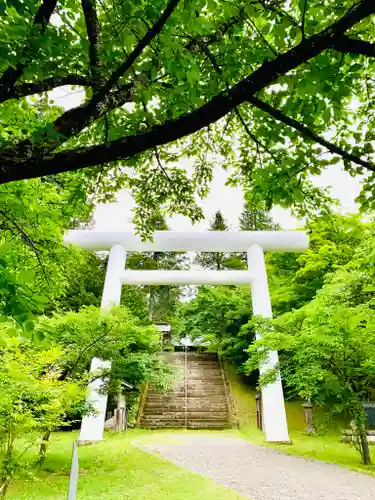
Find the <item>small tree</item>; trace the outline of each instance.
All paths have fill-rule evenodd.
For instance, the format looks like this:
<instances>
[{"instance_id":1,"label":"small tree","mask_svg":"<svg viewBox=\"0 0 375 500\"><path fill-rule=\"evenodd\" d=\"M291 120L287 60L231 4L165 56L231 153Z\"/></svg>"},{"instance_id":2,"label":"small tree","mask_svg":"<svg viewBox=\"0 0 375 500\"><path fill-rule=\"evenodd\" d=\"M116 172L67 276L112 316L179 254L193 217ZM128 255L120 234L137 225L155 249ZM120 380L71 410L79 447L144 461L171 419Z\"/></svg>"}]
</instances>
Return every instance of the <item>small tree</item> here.
<instances>
[{"instance_id":1,"label":"small tree","mask_svg":"<svg viewBox=\"0 0 375 500\"><path fill-rule=\"evenodd\" d=\"M127 309L123 307L115 308L103 315L98 308L88 307L78 312L72 312L62 315L56 314L50 318L44 317L39 320L35 333L41 340L41 346L57 346L65 353L61 358L61 379L79 379L83 376L89 377L90 360L94 357L111 360L112 366L109 373L102 373L107 376L108 382L104 388L110 395L116 396L120 385L124 380L137 387L146 382L150 382L161 388L168 388L172 380L172 374L170 369L158 356L161 346L159 333L156 327L147 324L147 318L143 321L136 317Z\"/></svg>"},{"instance_id":2,"label":"small tree","mask_svg":"<svg viewBox=\"0 0 375 500\"><path fill-rule=\"evenodd\" d=\"M245 196L246 201L242 212L239 218L239 226L242 231L275 231L280 229L279 224L275 223L270 213L266 208L264 201L256 201L249 194Z\"/></svg>"},{"instance_id":3,"label":"small tree","mask_svg":"<svg viewBox=\"0 0 375 500\"><path fill-rule=\"evenodd\" d=\"M272 217L267 209L264 201L259 199L259 197L255 197L251 191L248 191L245 195L245 204L242 212L239 218L239 227L241 231L273 231L280 230L280 226L273 221ZM246 269L247 267L247 253L238 254L238 258L242 260Z\"/></svg>"},{"instance_id":4,"label":"small tree","mask_svg":"<svg viewBox=\"0 0 375 500\"><path fill-rule=\"evenodd\" d=\"M154 285L142 287L143 291L147 294L148 310L148 319L152 322L161 322L168 321L175 309L181 292L181 286L163 285L157 286ZM155 269L174 270L183 269L186 258L186 253L168 252L146 252L140 253L134 252L129 255L127 259L127 268L134 269L140 269L157 270ZM152 223L156 230L170 230L162 214L156 213L153 218Z\"/></svg>"},{"instance_id":5,"label":"small tree","mask_svg":"<svg viewBox=\"0 0 375 500\"><path fill-rule=\"evenodd\" d=\"M243 267L239 258L233 254L222 252L201 252L195 258L195 263L206 269L213 269L220 270L228 268L234 269ZM218 210L215 214L209 226L209 231L228 231L229 227L220 210Z\"/></svg>"},{"instance_id":6,"label":"small tree","mask_svg":"<svg viewBox=\"0 0 375 500\"><path fill-rule=\"evenodd\" d=\"M201 286L196 297L191 301L182 303L174 320L173 331L178 336L189 336L195 338L202 338L209 343L226 359L237 366L238 371L243 371L243 364L248 358L246 350L253 337L253 332L244 332L240 330L241 325L249 320L251 313L251 298L249 288L245 286L219 286L213 287Z\"/></svg>"},{"instance_id":7,"label":"small tree","mask_svg":"<svg viewBox=\"0 0 375 500\"><path fill-rule=\"evenodd\" d=\"M268 350L281 350L280 365L283 380L287 387L297 396L318 406L327 408L333 417L344 414L354 423L355 443L365 464L371 464L366 429L366 420L361 402L368 400L375 383L375 311L366 304L355 307L339 306L330 294L337 283L325 286L314 301L298 311L286 314L271 324L261 321L256 328L263 333L260 339L249 347L250 359L247 363L247 370L252 370L267 357ZM260 383L264 384L273 379L275 373L271 371L264 375Z\"/></svg>"},{"instance_id":8,"label":"small tree","mask_svg":"<svg viewBox=\"0 0 375 500\"><path fill-rule=\"evenodd\" d=\"M37 350L34 345L24 340L9 336L9 330L4 326L1 333L0 370L0 391L1 395L0 416L0 495L5 499L10 482L14 475L21 466L21 458L28 449L37 442L42 442L42 437L46 432L55 429L61 425L67 410L72 402L83 394L82 388L79 384L66 380L60 380L59 359L62 353L58 348Z\"/></svg>"}]
</instances>

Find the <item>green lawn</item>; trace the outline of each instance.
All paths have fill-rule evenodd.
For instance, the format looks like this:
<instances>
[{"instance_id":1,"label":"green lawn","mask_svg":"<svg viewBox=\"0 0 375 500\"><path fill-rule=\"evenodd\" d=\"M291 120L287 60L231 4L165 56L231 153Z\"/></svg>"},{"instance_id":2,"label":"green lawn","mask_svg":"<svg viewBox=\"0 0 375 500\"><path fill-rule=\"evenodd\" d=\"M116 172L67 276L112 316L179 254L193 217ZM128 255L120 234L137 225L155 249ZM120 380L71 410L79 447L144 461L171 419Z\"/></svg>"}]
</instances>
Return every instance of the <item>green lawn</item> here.
<instances>
[{"instance_id":1,"label":"green lawn","mask_svg":"<svg viewBox=\"0 0 375 500\"><path fill-rule=\"evenodd\" d=\"M148 500L212 500L240 500L242 496L218 486L214 482L180 468L169 462L141 450L131 443L183 440L184 436L201 431L157 432L138 430L132 430L119 435L108 433L104 442L79 448L80 475L79 479L78 500L111 500L115 499ZM216 434L244 437L255 444L271 446L285 453L323 460L335 463L362 472L375 475L375 466L367 467L361 464L359 453L351 445L340 443L340 428L331 428L325 435L312 437L305 434L303 412L300 404L296 402L286 404L288 421L292 445L272 445L264 443L264 435L256 427L255 394L253 390L244 384L232 369L227 369L236 405L240 429L223 431ZM77 438L77 433L56 433L53 437L50 450L42 471L31 469L14 481L9 490L9 498L19 500L66 499L70 466L72 442ZM36 450L31 450L24 459L30 462L35 459Z\"/></svg>"},{"instance_id":2,"label":"green lawn","mask_svg":"<svg viewBox=\"0 0 375 500\"><path fill-rule=\"evenodd\" d=\"M375 475L375 466L363 466L359 453L352 445L340 442L341 430L339 426L332 427L323 435L309 437L305 431L304 416L300 402L286 402L286 408L290 437L293 443L289 445L276 445L264 443L264 434L256 428L256 420L255 392L241 381L240 377L236 374L233 367L227 367L227 372L232 388L237 410L237 415L240 426L240 433L253 443L269 446L285 453L332 462L357 471ZM371 446L372 456L375 463L375 446Z\"/></svg>"},{"instance_id":3,"label":"green lawn","mask_svg":"<svg viewBox=\"0 0 375 500\"><path fill-rule=\"evenodd\" d=\"M113 500L117 499L146 500L241 500L242 496L218 486L211 480L189 472L155 456L149 454L131 445L131 441L139 439L146 435L152 439L153 433L139 430L132 430L121 435L107 434L104 442L79 448L79 458L80 472L78 494L78 500ZM18 500L66 499L67 492L72 442L78 436L74 433L58 433L53 436L51 448L45 463L44 470L37 473L31 470L29 475L23 475L10 486L8 498ZM33 457L31 453L26 459L31 460Z\"/></svg>"}]
</instances>

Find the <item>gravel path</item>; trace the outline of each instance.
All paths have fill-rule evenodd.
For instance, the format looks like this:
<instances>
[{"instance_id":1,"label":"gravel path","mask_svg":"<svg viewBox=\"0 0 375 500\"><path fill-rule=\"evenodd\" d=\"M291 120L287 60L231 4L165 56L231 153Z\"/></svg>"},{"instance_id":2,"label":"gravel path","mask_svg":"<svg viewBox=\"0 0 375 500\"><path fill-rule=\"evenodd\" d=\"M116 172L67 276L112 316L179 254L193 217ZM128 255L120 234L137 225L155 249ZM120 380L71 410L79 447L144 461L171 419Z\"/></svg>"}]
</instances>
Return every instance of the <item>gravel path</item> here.
<instances>
[{"instance_id":1,"label":"gravel path","mask_svg":"<svg viewBox=\"0 0 375 500\"><path fill-rule=\"evenodd\" d=\"M159 443L155 442L142 444L142 448L149 452L156 453L189 470L212 478L216 483L236 491L246 498L253 500L375 500L375 478L323 462L285 455L269 448L253 445L239 438L200 436L181 436L174 434L175 442Z\"/></svg>"}]
</instances>

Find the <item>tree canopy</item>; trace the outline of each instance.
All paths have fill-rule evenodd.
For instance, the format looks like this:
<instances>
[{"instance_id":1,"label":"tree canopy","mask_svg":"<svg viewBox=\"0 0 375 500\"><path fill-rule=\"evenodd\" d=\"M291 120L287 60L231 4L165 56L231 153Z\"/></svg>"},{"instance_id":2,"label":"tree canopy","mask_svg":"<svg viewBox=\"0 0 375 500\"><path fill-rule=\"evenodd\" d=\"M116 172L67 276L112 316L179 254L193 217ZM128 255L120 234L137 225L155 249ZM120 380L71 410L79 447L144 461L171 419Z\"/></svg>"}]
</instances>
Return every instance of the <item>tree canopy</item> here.
<instances>
[{"instance_id":1,"label":"tree canopy","mask_svg":"<svg viewBox=\"0 0 375 500\"><path fill-rule=\"evenodd\" d=\"M152 286L147 285L143 287L138 287L138 291L141 290L147 295L148 311L148 317L151 322L166 322L173 315L181 293L181 286L166 285ZM130 269L167 270L173 270L184 269L187 258L186 253L166 252L131 252L126 261L126 267ZM163 216L159 213L155 213L153 217L153 224L156 230L170 230ZM137 287L129 287L133 290Z\"/></svg>"},{"instance_id":2,"label":"tree canopy","mask_svg":"<svg viewBox=\"0 0 375 500\"><path fill-rule=\"evenodd\" d=\"M279 316L273 323L273 329L269 330L249 347L250 358L247 362L248 369L252 370L266 354L268 348L280 350L280 367L284 383L289 392L316 405L323 406L334 416L344 413L354 421L358 429L358 445L365 463L369 463L370 457L366 439L365 425L366 419L361 404L372 398L375 380L374 297L374 225L365 231L363 240L356 246L346 250L339 256L331 244L331 252L336 263L333 269L325 274L322 286L310 300L300 307ZM316 269L316 261L310 257L311 263L310 270ZM323 257L324 266L327 270L327 263ZM345 242L341 241L341 247L345 248ZM265 374L267 379L273 374ZM351 235L345 241L349 243Z\"/></svg>"},{"instance_id":3,"label":"tree canopy","mask_svg":"<svg viewBox=\"0 0 375 500\"><path fill-rule=\"evenodd\" d=\"M265 231L263 230L274 231L280 229L279 225L275 223L271 215L267 209L264 201L260 200L256 200L252 198L250 191L245 194L245 202L242 213L239 218L239 228L243 231Z\"/></svg>"},{"instance_id":4,"label":"tree canopy","mask_svg":"<svg viewBox=\"0 0 375 500\"><path fill-rule=\"evenodd\" d=\"M362 223L357 215L345 216L333 213L313 218L309 223L311 247L307 252L301 254L287 253L266 253L266 261L273 314L280 321L290 313L298 316L299 312L314 302L316 296L333 274L349 264L353 260L359 264L355 257L357 249L362 247L370 233L368 225ZM232 362L240 372L244 371L248 357L247 346L253 343L254 335L254 326L252 322L251 292L248 286L219 286L215 287L206 286L198 288L197 296L189 302L181 303L174 321L174 332L179 335L190 335L194 337L202 337L212 343L224 357Z\"/></svg>"},{"instance_id":5,"label":"tree canopy","mask_svg":"<svg viewBox=\"0 0 375 500\"><path fill-rule=\"evenodd\" d=\"M217 252L203 252L197 254L195 258L195 263L205 268L210 269L221 270L227 267L230 267L230 262L231 258L229 253ZM211 231L228 231L229 228L220 210L218 210L214 215L210 223L208 230Z\"/></svg>"},{"instance_id":6,"label":"tree canopy","mask_svg":"<svg viewBox=\"0 0 375 500\"><path fill-rule=\"evenodd\" d=\"M218 153L223 166L232 166L231 182L252 186L270 204L296 205L307 211L325 200L325 196L308 179L341 160L350 175L368 174L359 199L364 209L373 206L374 158L373 72L375 51L374 2L369 0L335 2L262 0L241 1L192 0L164 0L119 2L112 0L52 0L16 2L1 0L0 5L0 76L0 117L5 126L0 132L0 183L82 169L81 180L92 192L106 194L121 187L130 188L138 205L136 219L140 225L162 204L171 212L185 214L196 220L203 216L193 195L206 193ZM56 107L49 113L49 91L63 85L83 87L85 96L82 104L65 111ZM182 156L195 158L192 172L173 166ZM43 97L35 102L28 97L36 94Z\"/></svg>"}]
</instances>

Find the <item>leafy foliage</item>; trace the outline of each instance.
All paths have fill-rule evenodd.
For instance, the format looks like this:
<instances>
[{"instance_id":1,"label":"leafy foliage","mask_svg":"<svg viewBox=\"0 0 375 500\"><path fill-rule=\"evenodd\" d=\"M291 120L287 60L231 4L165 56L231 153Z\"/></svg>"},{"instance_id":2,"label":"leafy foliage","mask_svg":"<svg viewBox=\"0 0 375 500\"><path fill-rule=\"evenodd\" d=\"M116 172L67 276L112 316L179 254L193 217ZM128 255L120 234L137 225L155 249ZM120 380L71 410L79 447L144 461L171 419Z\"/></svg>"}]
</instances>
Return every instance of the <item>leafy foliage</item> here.
<instances>
[{"instance_id":1,"label":"leafy foliage","mask_svg":"<svg viewBox=\"0 0 375 500\"><path fill-rule=\"evenodd\" d=\"M280 229L279 225L273 221L272 217L267 209L266 210L265 202L260 200L255 200L250 190L245 195L245 205L239 219L239 229L245 231L274 231Z\"/></svg>"},{"instance_id":2,"label":"leafy foliage","mask_svg":"<svg viewBox=\"0 0 375 500\"><path fill-rule=\"evenodd\" d=\"M201 338L212 345L225 358L237 365L240 371L247 358L245 351L252 340L253 332L244 334L240 329L241 325L247 323L251 316L251 297L249 287L223 286L201 286L196 297L192 300L181 304L174 321L173 332L180 337L189 336L193 338Z\"/></svg>"},{"instance_id":3,"label":"leafy foliage","mask_svg":"<svg viewBox=\"0 0 375 500\"><path fill-rule=\"evenodd\" d=\"M273 331L267 325L267 332L248 349L251 356L246 366L250 370L265 357L268 349L281 350L280 365L284 382L291 391L299 397L320 406L325 406L334 415L345 413L355 422L358 447L366 464L370 459L365 430L365 417L361 403L372 398L375 381L375 324L374 265L374 227L372 226L359 246L351 249L342 241L340 247L342 253L335 255L337 263L335 271L325 275L324 283L314 298L300 308L282 315L273 322ZM347 251L352 254L346 263L340 265L340 261ZM310 257L312 270L317 260ZM354 235L346 234L346 238L350 239ZM273 374L266 374L266 379Z\"/></svg>"},{"instance_id":4,"label":"leafy foliage","mask_svg":"<svg viewBox=\"0 0 375 500\"><path fill-rule=\"evenodd\" d=\"M174 314L181 292L181 286L161 285L159 286L152 286L138 287L147 295L148 311L148 319L152 322L164 322L169 321L170 317ZM154 270L173 270L184 269L186 262L186 254L173 252L149 252L139 253L133 252L128 256L126 264L127 268L133 269ZM164 218L160 213L153 214L153 224L156 230L169 230Z\"/></svg>"},{"instance_id":5,"label":"leafy foliage","mask_svg":"<svg viewBox=\"0 0 375 500\"><path fill-rule=\"evenodd\" d=\"M223 2L203 0L194 3L175 0L132 1L124 2L64 0L11 2L0 0L0 75L0 118L5 127L0 131L1 183L80 169L80 187L103 200L111 199L115 191L123 187L130 189L137 204L135 218L139 231L144 235L151 232L154 213L163 207L167 213L181 213L196 221L203 217L194 195L207 195L215 164L233 169L229 182L249 187L265 201L267 209L274 204L296 207L301 215L325 208L330 196L313 186L309 179L341 161L345 170L353 176L368 173L359 200L364 210L373 207L374 170L373 125L374 16L375 6L371 0L344 0L338 5L317 0L297 1L263 0ZM84 88L82 105L65 111L51 105L50 91L63 85ZM192 158L192 169L175 166L182 157Z\"/></svg>"},{"instance_id":6,"label":"leafy foliage","mask_svg":"<svg viewBox=\"0 0 375 500\"><path fill-rule=\"evenodd\" d=\"M128 310L122 307L115 308L103 316L98 308L86 307L79 312L70 312L63 314L55 314L51 317L40 318L33 334L35 338L40 338L41 345L56 346L63 350L64 356L62 360L64 377L75 377L88 370L93 357L112 360L111 377L109 390L116 389L120 381L126 380L135 387L151 379L157 385L169 384L169 371L165 364L160 361L157 355L160 349L160 342L158 330L136 317Z\"/></svg>"},{"instance_id":7,"label":"leafy foliage","mask_svg":"<svg viewBox=\"0 0 375 500\"><path fill-rule=\"evenodd\" d=\"M169 367L162 362L157 355L160 349L160 341L158 331L135 317L125 308L114 309L105 315L101 314L98 308L88 307L78 312L55 314L51 317L39 317L29 339L14 325L7 323L2 325L0 352L0 388L3 396L0 411L0 478L3 497L13 475L19 466L19 460L28 447L38 441L41 445L41 460L45 455L50 432L67 423L70 415L80 418L83 413L93 411L83 402L89 378L90 362L94 356L112 360L112 366L105 389L111 395L117 394L121 382L125 380L136 387L145 382L151 381L160 388L168 388L172 377ZM90 376L106 376L108 373L97 373Z\"/></svg>"},{"instance_id":8,"label":"leafy foliage","mask_svg":"<svg viewBox=\"0 0 375 500\"><path fill-rule=\"evenodd\" d=\"M195 259L195 263L206 269L211 269L220 270L228 268L242 268L243 266L239 258L233 254L222 252L203 252L196 255ZM228 231L229 227L219 209L215 214L209 226L209 231Z\"/></svg>"},{"instance_id":9,"label":"leafy foliage","mask_svg":"<svg viewBox=\"0 0 375 500\"><path fill-rule=\"evenodd\" d=\"M358 216L346 216L331 213L310 220L309 225L311 246L309 250L302 254L280 253L268 253L266 257L268 277L274 315L282 320L289 311L296 311L296 314L313 301L315 296L334 272L351 261L358 247L365 239L368 234L368 227L361 222ZM233 362L239 371L245 371L249 354L247 350L254 340L254 325L251 320L251 295L249 287L200 287L196 297L189 302L181 304L176 317L174 331L181 335L201 336L217 348L223 357ZM287 387L288 396L293 394L292 387ZM255 362L251 368L257 367Z\"/></svg>"},{"instance_id":10,"label":"leafy foliage","mask_svg":"<svg viewBox=\"0 0 375 500\"><path fill-rule=\"evenodd\" d=\"M308 224L310 247L304 254L278 253L267 254L267 266L273 310L276 316L302 306L314 298L315 294L323 285L326 278L340 266L349 262L358 246L366 236L366 225L362 223L360 217L356 215L345 216L333 213L329 213L311 219Z\"/></svg>"},{"instance_id":11,"label":"leafy foliage","mask_svg":"<svg viewBox=\"0 0 375 500\"><path fill-rule=\"evenodd\" d=\"M52 347L39 350L32 344L11 335L12 328L4 324L1 330L0 365L0 389L2 395L0 413L0 486L1 496L5 498L7 489L12 478L20 465L20 459L30 446L37 442L42 443L42 435L59 427L63 422L69 408L79 402L84 394L82 386L79 381L61 380L61 373L59 360L62 354L58 347Z\"/></svg>"},{"instance_id":12,"label":"leafy foliage","mask_svg":"<svg viewBox=\"0 0 375 500\"><path fill-rule=\"evenodd\" d=\"M74 197L74 178L71 183L66 178L66 183L61 186L57 182L36 180L0 186L0 199L1 203L0 218L1 235L0 240L0 309L2 315L14 317L21 324L36 315L57 307L57 301L63 297L71 283L69 279L85 258L84 252L70 247L64 247L62 241L63 232L68 228L74 227L78 222L88 220L92 207L81 200Z\"/></svg>"}]
</instances>

